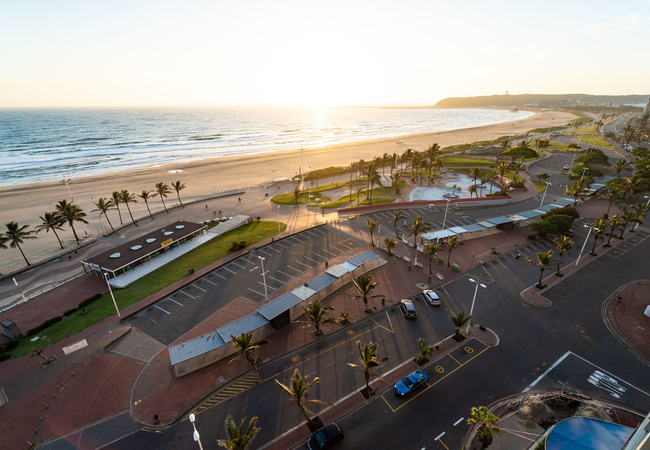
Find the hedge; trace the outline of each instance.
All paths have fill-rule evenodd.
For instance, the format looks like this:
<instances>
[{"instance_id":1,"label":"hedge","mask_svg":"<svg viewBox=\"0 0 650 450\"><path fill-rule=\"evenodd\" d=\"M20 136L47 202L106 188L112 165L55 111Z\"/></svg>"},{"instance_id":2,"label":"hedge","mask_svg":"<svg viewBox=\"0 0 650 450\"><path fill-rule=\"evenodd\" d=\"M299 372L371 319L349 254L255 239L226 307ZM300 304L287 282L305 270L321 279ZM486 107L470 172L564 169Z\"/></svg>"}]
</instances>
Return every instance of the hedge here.
<instances>
[{"instance_id":1,"label":"hedge","mask_svg":"<svg viewBox=\"0 0 650 450\"><path fill-rule=\"evenodd\" d=\"M9 352L20 345L20 340L18 339L14 339L4 344L0 344L0 354L4 353Z\"/></svg>"},{"instance_id":2,"label":"hedge","mask_svg":"<svg viewBox=\"0 0 650 450\"><path fill-rule=\"evenodd\" d=\"M36 334L50 326L62 320L62 316L56 316L45 321L41 324L27 331L28 332L24 335L27 337L32 336Z\"/></svg>"}]
</instances>

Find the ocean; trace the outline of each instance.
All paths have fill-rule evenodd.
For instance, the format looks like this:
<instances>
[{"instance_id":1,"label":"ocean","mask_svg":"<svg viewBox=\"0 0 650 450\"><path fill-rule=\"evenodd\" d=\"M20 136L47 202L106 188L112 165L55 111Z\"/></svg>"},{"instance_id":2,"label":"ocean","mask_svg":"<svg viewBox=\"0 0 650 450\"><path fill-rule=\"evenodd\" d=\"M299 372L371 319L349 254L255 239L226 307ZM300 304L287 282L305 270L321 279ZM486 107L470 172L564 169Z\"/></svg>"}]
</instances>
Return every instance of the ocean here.
<instances>
[{"instance_id":1,"label":"ocean","mask_svg":"<svg viewBox=\"0 0 650 450\"><path fill-rule=\"evenodd\" d=\"M307 108L271 106L224 106L217 107L66 108L56 109L0 109L0 186L13 185L114 172L131 169L153 167L181 162L236 155L242 155L319 146L418 133L445 131L525 118L533 114L525 111L512 112L505 110L459 109Z\"/></svg>"}]
</instances>

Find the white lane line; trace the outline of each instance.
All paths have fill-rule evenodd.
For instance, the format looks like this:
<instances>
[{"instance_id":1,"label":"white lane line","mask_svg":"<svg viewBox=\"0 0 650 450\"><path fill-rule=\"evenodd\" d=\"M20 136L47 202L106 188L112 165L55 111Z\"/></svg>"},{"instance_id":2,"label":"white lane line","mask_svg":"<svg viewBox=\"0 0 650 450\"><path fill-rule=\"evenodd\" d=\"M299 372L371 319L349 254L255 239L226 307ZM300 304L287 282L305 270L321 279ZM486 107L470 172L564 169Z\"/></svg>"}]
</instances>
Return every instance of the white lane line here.
<instances>
[{"instance_id":1,"label":"white lane line","mask_svg":"<svg viewBox=\"0 0 650 450\"><path fill-rule=\"evenodd\" d=\"M179 302L176 301L171 298L168 298L168 300L181 306L185 306Z\"/></svg>"},{"instance_id":2,"label":"white lane line","mask_svg":"<svg viewBox=\"0 0 650 450\"><path fill-rule=\"evenodd\" d=\"M231 264L232 264L239 267L243 269L246 269L246 267L236 263L237 262L232 261Z\"/></svg>"},{"instance_id":3,"label":"white lane line","mask_svg":"<svg viewBox=\"0 0 650 450\"><path fill-rule=\"evenodd\" d=\"M305 258L310 260L318 264L320 262L307 256L304 256Z\"/></svg>"},{"instance_id":4,"label":"white lane line","mask_svg":"<svg viewBox=\"0 0 650 450\"><path fill-rule=\"evenodd\" d=\"M314 229L310 231L321 233L322 235L326 235L327 233L319 229Z\"/></svg>"},{"instance_id":5,"label":"white lane line","mask_svg":"<svg viewBox=\"0 0 650 450\"><path fill-rule=\"evenodd\" d=\"M443 432L435 438L435 441L439 440L441 437L445 435L445 432Z\"/></svg>"},{"instance_id":6,"label":"white lane line","mask_svg":"<svg viewBox=\"0 0 650 450\"><path fill-rule=\"evenodd\" d=\"M247 289L263 297L265 297L264 294L261 293L254 290L250 288Z\"/></svg>"},{"instance_id":7,"label":"white lane line","mask_svg":"<svg viewBox=\"0 0 650 450\"><path fill-rule=\"evenodd\" d=\"M277 272L278 272L290 278L294 278L294 277L278 269L277 268Z\"/></svg>"},{"instance_id":8,"label":"white lane line","mask_svg":"<svg viewBox=\"0 0 650 450\"><path fill-rule=\"evenodd\" d=\"M274 277L269 275L268 277L284 285L286 283Z\"/></svg>"},{"instance_id":9,"label":"white lane line","mask_svg":"<svg viewBox=\"0 0 650 450\"><path fill-rule=\"evenodd\" d=\"M162 308L157 305L154 304L153 306L169 315L171 315L171 313Z\"/></svg>"},{"instance_id":10,"label":"white lane line","mask_svg":"<svg viewBox=\"0 0 650 450\"><path fill-rule=\"evenodd\" d=\"M231 270L226 267L222 267L223 269L227 271L233 273L231 274L235 274L237 273Z\"/></svg>"},{"instance_id":11,"label":"white lane line","mask_svg":"<svg viewBox=\"0 0 650 450\"><path fill-rule=\"evenodd\" d=\"M509 271L509 269L502 263L500 259L495 260L500 264L507 270Z\"/></svg>"},{"instance_id":12,"label":"white lane line","mask_svg":"<svg viewBox=\"0 0 650 450\"><path fill-rule=\"evenodd\" d=\"M263 253L268 256L272 256L272 254L270 254L260 249L257 250L261 253Z\"/></svg>"},{"instance_id":13,"label":"white lane line","mask_svg":"<svg viewBox=\"0 0 650 450\"><path fill-rule=\"evenodd\" d=\"M147 318L150 320L155 323L158 323L156 321L150 318Z\"/></svg>"},{"instance_id":14,"label":"white lane line","mask_svg":"<svg viewBox=\"0 0 650 450\"><path fill-rule=\"evenodd\" d=\"M191 286L204 292L208 292L206 290L194 284L191 285Z\"/></svg>"},{"instance_id":15,"label":"white lane line","mask_svg":"<svg viewBox=\"0 0 650 450\"><path fill-rule=\"evenodd\" d=\"M343 241L341 241L338 243L348 248L349 249L353 248L353 246L347 244Z\"/></svg>"},{"instance_id":16,"label":"white lane line","mask_svg":"<svg viewBox=\"0 0 650 450\"><path fill-rule=\"evenodd\" d=\"M330 366L336 363L334 362L336 361L333 362L329 364L324 366L325 368Z\"/></svg>"},{"instance_id":17,"label":"white lane line","mask_svg":"<svg viewBox=\"0 0 650 450\"><path fill-rule=\"evenodd\" d=\"M305 231L305 233L318 238L319 236L315 234L310 231Z\"/></svg>"},{"instance_id":18,"label":"white lane line","mask_svg":"<svg viewBox=\"0 0 650 450\"><path fill-rule=\"evenodd\" d=\"M249 272L251 272L259 268L259 266L255 266L255 267L249 270Z\"/></svg>"},{"instance_id":19,"label":"white lane line","mask_svg":"<svg viewBox=\"0 0 650 450\"><path fill-rule=\"evenodd\" d=\"M294 261L308 268L312 268L311 267L297 260ZM291 266L286 266L289 267Z\"/></svg>"},{"instance_id":20,"label":"white lane line","mask_svg":"<svg viewBox=\"0 0 650 450\"><path fill-rule=\"evenodd\" d=\"M281 253L281 251L277 249L276 249L269 245L270 246L266 246L265 249L270 250L277 253ZM268 254L269 256L273 256L271 254L265 253ZM261 249L260 251L263 253L264 253Z\"/></svg>"},{"instance_id":21,"label":"white lane line","mask_svg":"<svg viewBox=\"0 0 650 450\"><path fill-rule=\"evenodd\" d=\"M287 267L296 271L300 273L304 273L304 271L302 271L293 267L289 265L287 265Z\"/></svg>"},{"instance_id":22,"label":"white lane line","mask_svg":"<svg viewBox=\"0 0 650 450\"><path fill-rule=\"evenodd\" d=\"M178 291L193 299L195 299L195 297L189 294L188 294L182 290Z\"/></svg>"},{"instance_id":23,"label":"white lane line","mask_svg":"<svg viewBox=\"0 0 650 450\"><path fill-rule=\"evenodd\" d=\"M417 210L420 214L420 215L424 216L426 213L419 209L416 209L416 212Z\"/></svg>"},{"instance_id":24,"label":"white lane line","mask_svg":"<svg viewBox=\"0 0 650 450\"><path fill-rule=\"evenodd\" d=\"M386 310L386 314L389 324L391 330L393 330L393 328L391 320L388 314L388 310Z\"/></svg>"},{"instance_id":25,"label":"white lane line","mask_svg":"<svg viewBox=\"0 0 650 450\"><path fill-rule=\"evenodd\" d=\"M313 251L311 252L319 257L324 258L322 259L327 259L327 257L319 254L315 251Z\"/></svg>"},{"instance_id":26,"label":"white lane line","mask_svg":"<svg viewBox=\"0 0 650 450\"><path fill-rule=\"evenodd\" d=\"M322 250L327 253L331 255L337 256L335 255L337 254L330 252L324 248Z\"/></svg>"},{"instance_id":27,"label":"white lane line","mask_svg":"<svg viewBox=\"0 0 650 450\"><path fill-rule=\"evenodd\" d=\"M551 371L556 367L566 358L571 354L573 354L569 351L568 351L552 365L542 374L527 387L521 392L527 392L546 376Z\"/></svg>"},{"instance_id":28,"label":"white lane line","mask_svg":"<svg viewBox=\"0 0 650 450\"><path fill-rule=\"evenodd\" d=\"M217 273L212 273L215 275L225 280L229 280L227 278Z\"/></svg>"},{"instance_id":29,"label":"white lane line","mask_svg":"<svg viewBox=\"0 0 650 450\"><path fill-rule=\"evenodd\" d=\"M218 284L211 281L206 278L203 279L203 280L217 287L218 287Z\"/></svg>"},{"instance_id":30,"label":"white lane line","mask_svg":"<svg viewBox=\"0 0 650 450\"><path fill-rule=\"evenodd\" d=\"M269 289L271 289L275 291L278 289L268 284L266 284L266 287ZM264 286L264 283L262 282L258 282L259 284Z\"/></svg>"},{"instance_id":31,"label":"white lane line","mask_svg":"<svg viewBox=\"0 0 650 450\"><path fill-rule=\"evenodd\" d=\"M456 426L461 422L463 421L464 417L461 417L459 420L454 423L454 426Z\"/></svg>"},{"instance_id":32,"label":"white lane line","mask_svg":"<svg viewBox=\"0 0 650 450\"><path fill-rule=\"evenodd\" d=\"M277 245L283 247L285 249L286 249L290 248L278 242Z\"/></svg>"}]
</instances>

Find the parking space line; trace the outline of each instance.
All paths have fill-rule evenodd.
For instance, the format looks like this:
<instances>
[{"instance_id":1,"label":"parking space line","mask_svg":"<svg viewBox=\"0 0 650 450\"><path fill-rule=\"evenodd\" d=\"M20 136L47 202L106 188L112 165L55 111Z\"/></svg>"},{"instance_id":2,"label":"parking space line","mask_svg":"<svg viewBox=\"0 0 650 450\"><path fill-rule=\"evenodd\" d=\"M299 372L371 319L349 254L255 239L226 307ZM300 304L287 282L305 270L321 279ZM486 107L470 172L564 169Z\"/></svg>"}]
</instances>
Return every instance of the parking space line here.
<instances>
[{"instance_id":1,"label":"parking space line","mask_svg":"<svg viewBox=\"0 0 650 450\"><path fill-rule=\"evenodd\" d=\"M303 263L297 260L294 261L308 268L312 268L310 266ZM286 266L289 267L291 266Z\"/></svg>"},{"instance_id":2,"label":"parking space line","mask_svg":"<svg viewBox=\"0 0 650 450\"><path fill-rule=\"evenodd\" d=\"M156 321L150 318L148 318L149 320L155 323L158 323Z\"/></svg>"},{"instance_id":3,"label":"parking space line","mask_svg":"<svg viewBox=\"0 0 650 450\"><path fill-rule=\"evenodd\" d=\"M258 249L259 252L264 254L268 256L272 256L272 254L270 254L260 249Z\"/></svg>"},{"instance_id":4,"label":"parking space line","mask_svg":"<svg viewBox=\"0 0 650 450\"><path fill-rule=\"evenodd\" d=\"M284 285L286 283L274 277L269 275L268 277Z\"/></svg>"},{"instance_id":5,"label":"parking space line","mask_svg":"<svg viewBox=\"0 0 650 450\"><path fill-rule=\"evenodd\" d=\"M188 294L182 290L179 291L179 292L184 294L189 297L193 299L195 299L195 297L189 294Z\"/></svg>"},{"instance_id":6,"label":"parking space line","mask_svg":"<svg viewBox=\"0 0 650 450\"><path fill-rule=\"evenodd\" d=\"M453 360L460 365L462 365L459 361L454 358L453 355L449 354L447 355Z\"/></svg>"},{"instance_id":7,"label":"parking space line","mask_svg":"<svg viewBox=\"0 0 650 450\"><path fill-rule=\"evenodd\" d=\"M265 295L250 288L247 289L263 297L265 297Z\"/></svg>"},{"instance_id":8,"label":"parking space line","mask_svg":"<svg viewBox=\"0 0 650 450\"><path fill-rule=\"evenodd\" d=\"M457 421L452 425L456 426L464 420L464 417L462 417Z\"/></svg>"},{"instance_id":9,"label":"parking space line","mask_svg":"<svg viewBox=\"0 0 650 450\"><path fill-rule=\"evenodd\" d=\"M243 269L246 269L246 267L236 263L237 262L232 261L231 264L232 264Z\"/></svg>"},{"instance_id":10,"label":"parking space line","mask_svg":"<svg viewBox=\"0 0 650 450\"><path fill-rule=\"evenodd\" d=\"M294 278L294 277L278 269L276 271L290 278Z\"/></svg>"},{"instance_id":11,"label":"parking space line","mask_svg":"<svg viewBox=\"0 0 650 450\"><path fill-rule=\"evenodd\" d=\"M302 271L293 267L289 265L287 265L287 267L300 273L304 273L304 271Z\"/></svg>"},{"instance_id":12,"label":"parking space line","mask_svg":"<svg viewBox=\"0 0 650 450\"><path fill-rule=\"evenodd\" d=\"M271 289L275 291L278 289L272 286L267 283L266 286L269 289ZM257 282L260 284L264 286L264 283L260 282Z\"/></svg>"},{"instance_id":13,"label":"parking space line","mask_svg":"<svg viewBox=\"0 0 650 450\"><path fill-rule=\"evenodd\" d=\"M312 250L312 253L318 256L319 257L324 258L322 259L327 259L327 257L322 255L318 254L316 251Z\"/></svg>"},{"instance_id":14,"label":"parking space line","mask_svg":"<svg viewBox=\"0 0 650 450\"><path fill-rule=\"evenodd\" d=\"M322 250L327 253L331 255L336 256L336 254L331 252L330 252L324 248Z\"/></svg>"},{"instance_id":15,"label":"parking space line","mask_svg":"<svg viewBox=\"0 0 650 450\"><path fill-rule=\"evenodd\" d=\"M168 300L181 306L185 306L184 305L176 301L171 298L168 298Z\"/></svg>"},{"instance_id":16,"label":"parking space line","mask_svg":"<svg viewBox=\"0 0 650 450\"><path fill-rule=\"evenodd\" d=\"M191 285L191 286L204 292L208 292L206 290L194 284Z\"/></svg>"},{"instance_id":17,"label":"parking space line","mask_svg":"<svg viewBox=\"0 0 650 450\"><path fill-rule=\"evenodd\" d=\"M227 271L233 273L231 274L235 274L237 273L231 270L226 267L223 267L221 268Z\"/></svg>"},{"instance_id":18,"label":"parking space line","mask_svg":"<svg viewBox=\"0 0 650 450\"><path fill-rule=\"evenodd\" d=\"M319 264L320 262L307 256L304 256L305 258L310 260L311 261L315 262L315 263Z\"/></svg>"},{"instance_id":19,"label":"parking space line","mask_svg":"<svg viewBox=\"0 0 650 450\"><path fill-rule=\"evenodd\" d=\"M318 238L319 236L315 234L308 230L306 230L305 233L315 237Z\"/></svg>"},{"instance_id":20,"label":"parking space line","mask_svg":"<svg viewBox=\"0 0 650 450\"><path fill-rule=\"evenodd\" d=\"M229 279L215 272L213 272L213 274L225 280L227 280Z\"/></svg>"},{"instance_id":21,"label":"parking space line","mask_svg":"<svg viewBox=\"0 0 650 450\"><path fill-rule=\"evenodd\" d=\"M153 306L169 315L170 315L172 314L159 306L155 304Z\"/></svg>"},{"instance_id":22,"label":"parking space line","mask_svg":"<svg viewBox=\"0 0 650 450\"><path fill-rule=\"evenodd\" d=\"M321 233L322 235L326 235L327 233L319 229L313 229L310 231Z\"/></svg>"},{"instance_id":23,"label":"parking space line","mask_svg":"<svg viewBox=\"0 0 650 450\"><path fill-rule=\"evenodd\" d=\"M338 243L348 248L349 249L353 248L354 247L347 244L343 241L341 241Z\"/></svg>"},{"instance_id":24,"label":"parking space line","mask_svg":"<svg viewBox=\"0 0 650 450\"><path fill-rule=\"evenodd\" d=\"M215 286L215 287L219 287L217 286L219 285L211 281L206 278L203 278L203 280Z\"/></svg>"},{"instance_id":25,"label":"parking space line","mask_svg":"<svg viewBox=\"0 0 650 450\"><path fill-rule=\"evenodd\" d=\"M259 266L257 266L253 267L253 268L249 270L249 272L253 272L255 270L259 268Z\"/></svg>"},{"instance_id":26,"label":"parking space line","mask_svg":"<svg viewBox=\"0 0 650 450\"><path fill-rule=\"evenodd\" d=\"M287 249L290 248L284 245L279 242L275 243L279 246L284 247L282 248Z\"/></svg>"}]
</instances>

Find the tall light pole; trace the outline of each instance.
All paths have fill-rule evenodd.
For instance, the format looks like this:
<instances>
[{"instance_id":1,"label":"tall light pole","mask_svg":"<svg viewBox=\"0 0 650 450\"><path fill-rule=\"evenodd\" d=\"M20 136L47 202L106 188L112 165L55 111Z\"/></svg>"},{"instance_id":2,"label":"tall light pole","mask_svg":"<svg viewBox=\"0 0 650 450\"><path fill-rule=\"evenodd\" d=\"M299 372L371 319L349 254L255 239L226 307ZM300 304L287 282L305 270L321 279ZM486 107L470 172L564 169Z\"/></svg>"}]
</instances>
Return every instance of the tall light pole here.
<instances>
[{"instance_id":1,"label":"tall light pole","mask_svg":"<svg viewBox=\"0 0 650 450\"><path fill-rule=\"evenodd\" d=\"M192 423L193 429L193 439L198 443L199 447L200 450L203 450L202 444L201 444L199 432L197 430L195 424L195 416L194 414L190 414L188 418L190 419L188 420Z\"/></svg>"},{"instance_id":2,"label":"tall light pole","mask_svg":"<svg viewBox=\"0 0 650 450\"><path fill-rule=\"evenodd\" d=\"M588 226L590 225L584 225L584 226L589 228L589 230L582 247L581 248L579 255L576 261L575 266L578 266L579 261L582 255L586 245L589 237L591 233L595 226L594 225Z\"/></svg>"},{"instance_id":3,"label":"tall light pole","mask_svg":"<svg viewBox=\"0 0 650 450\"><path fill-rule=\"evenodd\" d=\"M448 211L449 203L450 205L450 200L448 199L446 199L447 205L446 203L445 213L443 221L443 227L442 229L444 230L446 226L446 220Z\"/></svg>"},{"instance_id":4,"label":"tall light pole","mask_svg":"<svg viewBox=\"0 0 650 450\"><path fill-rule=\"evenodd\" d=\"M17 288L24 302L27 302L28 299L26 297L19 285L15 278L13 278L13 281Z\"/></svg>"},{"instance_id":5,"label":"tall light pole","mask_svg":"<svg viewBox=\"0 0 650 450\"><path fill-rule=\"evenodd\" d=\"M644 198L648 199L645 206L646 208L647 209L650 204L650 196L644 196ZM638 227L639 223L639 222L637 222L634 227L633 229L635 232Z\"/></svg>"},{"instance_id":6,"label":"tall light pole","mask_svg":"<svg viewBox=\"0 0 650 450\"><path fill-rule=\"evenodd\" d=\"M574 153L570 166L569 171L570 173L573 166L575 158L577 154L578 153Z\"/></svg>"},{"instance_id":7,"label":"tall light pole","mask_svg":"<svg viewBox=\"0 0 650 450\"><path fill-rule=\"evenodd\" d=\"M470 313L469 315L472 316L474 306L477 295L477 293L479 286L483 288L486 288L487 286L469 277L469 281L475 284L475 290L471 306ZM471 325L471 316L466 328L466 333L468 333Z\"/></svg>"},{"instance_id":8,"label":"tall light pole","mask_svg":"<svg viewBox=\"0 0 650 450\"><path fill-rule=\"evenodd\" d=\"M266 280L265 276L264 263L265 258L260 256L256 256L260 259L261 263L261 265L263 280L264 289L265 301L268 302L268 297Z\"/></svg>"},{"instance_id":9,"label":"tall light pole","mask_svg":"<svg viewBox=\"0 0 650 450\"><path fill-rule=\"evenodd\" d=\"M584 167L583 170L582 176L581 176L580 181L581 183L587 170L587 167Z\"/></svg>"},{"instance_id":10,"label":"tall light pole","mask_svg":"<svg viewBox=\"0 0 650 450\"><path fill-rule=\"evenodd\" d=\"M546 187L543 193L542 200L541 198L540 209L543 205L543 204L548 187L551 184L548 182L546 182Z\"/></svg>"},{"instance_id":11,"label":"tall light pole","mask_svg":"<svg viewBox=\"0 0 650 450\"><path fill-rule=\"evenodd\" d=\"M108 282L107 272L104 271L103 274L107 284L115 308L118 316L119 317L121 318L121 315L115 300L114 295L111 288L109 281Z\"/></svg>"},{"instance_id":12,"label":"tall light pole","mask_svg":"<svg viewBox=\"0 0 650 450\"><path fill-rule=\"evenodd\" d=\"M280 215L280 205L278 205L278 235L282 234L281 233Z\"/></svg>"},{"instance_id":13,"label":"tall light pole","mask_svg":"<svg viewBox=\"0 0 650 450\"><path fill-rule=\"evenodd\" d=\"M75 204L75 202L70 190L69 183L72 180L64 178L60 181L66 185L68 191L71 198L71 203L74 204Z\"/></svg>"}]
</instances>

